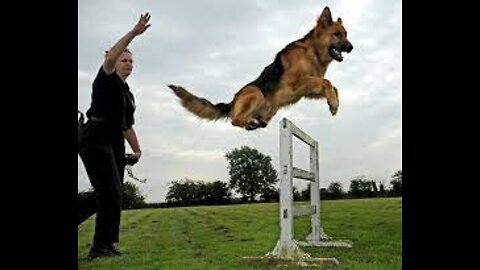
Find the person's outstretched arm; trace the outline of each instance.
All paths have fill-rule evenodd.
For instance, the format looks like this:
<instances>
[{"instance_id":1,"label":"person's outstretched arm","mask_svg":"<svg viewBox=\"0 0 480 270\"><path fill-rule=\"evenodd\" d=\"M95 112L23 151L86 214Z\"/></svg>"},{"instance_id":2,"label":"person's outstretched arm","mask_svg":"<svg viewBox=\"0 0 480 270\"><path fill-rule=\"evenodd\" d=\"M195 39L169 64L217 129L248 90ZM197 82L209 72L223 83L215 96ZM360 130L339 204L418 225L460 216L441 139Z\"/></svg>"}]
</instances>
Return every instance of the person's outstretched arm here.
<instances>
[{"instance_id":1,"label":"person's outstretched arm","mask_svg":"<svg viewBox=\"0 0 480 270\"><path fill-rule=\"evenodd\" d=\"M103 64L103 69L105 73L110 75L114 72L116 63L120 56L128 46L133 39L137 36L145 32L150 26L148 23L151 17L148 12L144 15L142 14L138 22L131 31L130 31L125 35L108 51Z\"/></svg>"}]
</instances>

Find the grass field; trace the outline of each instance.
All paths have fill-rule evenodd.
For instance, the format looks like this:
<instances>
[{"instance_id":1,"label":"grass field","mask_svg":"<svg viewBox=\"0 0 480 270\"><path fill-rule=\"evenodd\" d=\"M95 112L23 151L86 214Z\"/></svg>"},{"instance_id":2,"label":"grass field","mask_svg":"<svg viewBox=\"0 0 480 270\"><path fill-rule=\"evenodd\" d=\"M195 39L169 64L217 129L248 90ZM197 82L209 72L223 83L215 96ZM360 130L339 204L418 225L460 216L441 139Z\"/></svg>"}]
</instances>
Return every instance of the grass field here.
<instances>
[{"instance_id":1,"label":"grass field","mask_svg":"<svg viewBox=\"0 0 480 270\"><path fill-rule=\"evenodd\" d=\"M253 266L242 263L241 256L262 256L273 249L279 237L279 212L277 203L219 206L208 206L181 208L166 208L123 211L120 231L120 246L124 256L109 258L87 259L88 248L93 235L94 219L89 219L78 228L78 269L203 269L207 270L240 269L275 269L274 266ZM402 198L376 198L349 200L321 201L322 225L326 233L335 239L353 241L353 249L331 248L302 248L313 257L333 257L339 259L340 265L334 269L358 269L379 270L402 269ZM310 221L308 217L295 218L295 239L302 241L309 232ZM310 267L293 267L289 269L313 269ZM332 269L330 266L323 269Z\"/></svg>"}]
</instances>

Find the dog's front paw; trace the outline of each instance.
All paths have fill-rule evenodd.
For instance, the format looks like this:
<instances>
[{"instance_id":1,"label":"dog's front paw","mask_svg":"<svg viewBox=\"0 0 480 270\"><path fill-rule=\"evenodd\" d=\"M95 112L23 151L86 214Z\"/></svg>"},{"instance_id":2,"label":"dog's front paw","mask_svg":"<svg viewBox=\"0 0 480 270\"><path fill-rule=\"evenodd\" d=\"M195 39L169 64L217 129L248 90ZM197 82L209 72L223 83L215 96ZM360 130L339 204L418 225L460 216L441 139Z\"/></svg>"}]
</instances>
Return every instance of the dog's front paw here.
<instances>
[{"instance_id":1,"label":"dog's front paw","mask_svg":"<svg viewBox=\"0 0 480 270\"><path fill-rule=\"evenodd\" d=\"M330 111L332 115L332 116L336 115L336 114L338 110L338 106L330 105L329 106Z\"/></svg>"},{"instance_id":2,"label":"dog's front paw","mask_svg":"<svg viewBox=\"0 0 480 270\"><path fill-rule=\"evenodd\" d=\"M336 114L338 110L339 105L338 100L334 100L334 101L328 103L330 112L331 112L332 116L336 115Z\"/></svg>"},{"instance_id":3,"label":"dog's front paw","mask_svg":"<svg viewBox=\"0 0 480 270\"><path fill-rule=\"evenodd\" d=\"M333 89L335 93L335 99L329 100L328 103L330 111L332 115L336 115L336 114L338 110L339 104L338 91L336 87L333 87Z\"/></svg>"}]
</instances>

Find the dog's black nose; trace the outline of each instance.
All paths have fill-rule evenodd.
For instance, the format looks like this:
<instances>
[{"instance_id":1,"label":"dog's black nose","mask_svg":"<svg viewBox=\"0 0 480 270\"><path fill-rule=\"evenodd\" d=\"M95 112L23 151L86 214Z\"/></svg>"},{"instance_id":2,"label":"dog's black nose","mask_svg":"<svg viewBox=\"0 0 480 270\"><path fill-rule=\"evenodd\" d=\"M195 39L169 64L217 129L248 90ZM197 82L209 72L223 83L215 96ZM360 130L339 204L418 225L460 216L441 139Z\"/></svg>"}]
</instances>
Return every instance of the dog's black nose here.
<instances>
[{"instance_id":1,"label":"dog's black nose","mask_svg":"<svg viewBox=\"0 0 480 270\"><path fill-rule=\"evenodd\" d=\"M353 49L353 45L350 43L346 44L344 47L344 51L347 51L345 52L350 53Z\"/></svg>"}]
</instances>

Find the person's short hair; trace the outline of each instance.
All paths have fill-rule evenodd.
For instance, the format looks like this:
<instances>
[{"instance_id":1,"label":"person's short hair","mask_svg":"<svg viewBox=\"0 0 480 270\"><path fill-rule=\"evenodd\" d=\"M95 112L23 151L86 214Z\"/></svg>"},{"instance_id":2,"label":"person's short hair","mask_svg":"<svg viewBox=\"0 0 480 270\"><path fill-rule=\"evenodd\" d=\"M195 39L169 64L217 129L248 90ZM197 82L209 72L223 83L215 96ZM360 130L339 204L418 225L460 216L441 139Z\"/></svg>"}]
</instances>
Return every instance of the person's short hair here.
<instances>
[{"instance_id":1,"label":"person's short hair","mask_svg":"<svg viewBox=\"0 0 480 270\"><path fill-rule=\"evenodd\" d=\"M128 48L124 49L123 53L124 52L126 52L132 54L132 53ZM106 50L105 53L105 55L110 51L108 50Z\"/></svg>"}]
</instances>

